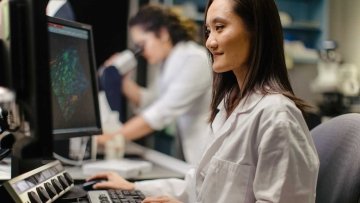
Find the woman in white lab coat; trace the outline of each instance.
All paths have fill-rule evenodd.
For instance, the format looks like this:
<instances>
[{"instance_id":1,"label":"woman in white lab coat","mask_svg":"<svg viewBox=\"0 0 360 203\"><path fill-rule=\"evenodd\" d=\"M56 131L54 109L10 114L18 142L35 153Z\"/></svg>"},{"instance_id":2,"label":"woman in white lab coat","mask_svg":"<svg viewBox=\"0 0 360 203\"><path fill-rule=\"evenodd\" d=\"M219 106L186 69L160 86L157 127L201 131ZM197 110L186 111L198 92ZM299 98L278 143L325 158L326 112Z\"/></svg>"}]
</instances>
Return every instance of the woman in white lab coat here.
<instances>
[{"instance_id":1,"label":"woman in white lab coat","mask_svg":"<svg viewBox=\"0 0 360 203\"><path fill-rule=\"evenodd\" d=\"M131 119L123 125L121 129L112 135L119 134L130 140L137 139L146 135L155 130L160 130L175 121L176 122L177 132L181 138L182 151L187 162L194 164L198 162L204 148L204 142L206 134L207 121L211 96L211 68L206 49L194 42L194 36L196 36L195 24L191 21L182 19L168 8L157 5L148 5L141 8L138 13L129 20L129 24L131 36L136 46L142 48L142 54L147 60L149 64L161 64L160 76L156 85L155 91L149 91L139 86L127 76L123 80L123 92L132 103L144 110L137 116ZM99 142L104 144L111 136L100 136ZM111 58L116 60L116 55ZM111 59L106 63L111 64Z\"/></svg>"},{"instance_id":2,"label":"woman in white lab coat","mask_svg":"<svg viewBox=\"0 0 360 203\"><path fill-rule=\"evenodd\" d=\"M189 171L185 180L158 180L130 183L113 173L98 174L94 177L107 177L109 181L96 185L95 188L108 187L135 189L139 189L149 196L156 196L146 198L143 202L197 202L210 203L214 202L223 203L227 202L246 203L262 202L283 203L314 203L319 162L314 144L305 122L302 114L307 106L303 101L295 97L288 79L284 57L282 29L276 6L273 0L210 0L206 12L206 46L211 53L213 64L214 76L213 94L211 106L209 141L207 148L196 170Z\"/></svg>"}]
</instances>

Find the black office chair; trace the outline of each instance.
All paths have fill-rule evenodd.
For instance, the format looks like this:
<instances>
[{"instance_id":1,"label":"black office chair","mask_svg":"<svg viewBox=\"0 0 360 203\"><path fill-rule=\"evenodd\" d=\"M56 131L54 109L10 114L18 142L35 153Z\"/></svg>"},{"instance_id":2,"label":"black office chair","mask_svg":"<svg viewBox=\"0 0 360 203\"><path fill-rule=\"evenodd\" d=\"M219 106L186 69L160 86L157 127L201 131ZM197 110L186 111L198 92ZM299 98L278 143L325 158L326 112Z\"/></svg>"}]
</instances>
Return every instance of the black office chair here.
<instances>
[{"instance_id":1,"label":"black office chair","mask_svg":"<svg viewBox=\"0 0 360 203\"><path fill-rule=\"evenodd\" d=\"M360 203L360 114L352 113L338 116L317 126L311 131L320 160L320 167L317 185L317 191L316 203Z\"/></svg>"}]
</instances>

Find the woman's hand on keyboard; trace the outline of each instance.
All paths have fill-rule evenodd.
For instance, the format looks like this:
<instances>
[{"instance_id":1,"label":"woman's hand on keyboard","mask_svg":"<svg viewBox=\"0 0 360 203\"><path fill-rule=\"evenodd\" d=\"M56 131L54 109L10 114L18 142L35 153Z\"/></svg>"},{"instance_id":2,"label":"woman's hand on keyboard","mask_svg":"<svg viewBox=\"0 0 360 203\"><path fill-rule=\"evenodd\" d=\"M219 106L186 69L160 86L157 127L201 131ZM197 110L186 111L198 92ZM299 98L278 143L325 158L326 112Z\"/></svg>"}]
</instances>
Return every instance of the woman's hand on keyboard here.
<instances>
[{"instance_id":1,"label":"woman's hand on keyboard","mask_svg":"<svg viewBox=\"0 0 360 203\"><path fill-rule=\"evenodd\" d=\"M116 189L129 190L133 190L136 188L135 187L134 183L132 183L126 180L114 172L102 172L104 173L99 173L87 179L87 181L89 181L95 179L107 179L107 181L101 182L98 183L93 186L94 189Z\"/></svg>"},{"instance_id":2,"label":"woman's hand on keyboard","mask_svg":"<svg viewBox=\"0 0 360 203\"><path fill-rule=\"evenodd\" d=\"M167 196L158 196L156 197L148 197L143 200L142 203L161 203L159 202L164 203L183 203L171 197Z\"/></svg>"}]
</instances>

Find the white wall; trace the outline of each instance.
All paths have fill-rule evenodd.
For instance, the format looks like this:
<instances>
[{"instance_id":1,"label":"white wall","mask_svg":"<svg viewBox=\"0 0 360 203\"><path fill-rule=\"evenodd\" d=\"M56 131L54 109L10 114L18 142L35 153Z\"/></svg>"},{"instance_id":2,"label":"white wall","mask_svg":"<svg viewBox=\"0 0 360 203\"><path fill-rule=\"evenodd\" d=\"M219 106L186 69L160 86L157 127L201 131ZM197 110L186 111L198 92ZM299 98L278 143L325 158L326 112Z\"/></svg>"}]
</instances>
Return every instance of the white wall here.
<instances>
[{"instance_id":1,"label":"white wall","mask_svg":"<svg viewBox=\"0 0 360 203\"><path fill-rule=\"evenodd\" d=\"M339 51L343 56L345 62L349 63L353 63L360 67L360 0L330 0L329 13L329 37L339 42Z\"/></svg>"}]
</instances>

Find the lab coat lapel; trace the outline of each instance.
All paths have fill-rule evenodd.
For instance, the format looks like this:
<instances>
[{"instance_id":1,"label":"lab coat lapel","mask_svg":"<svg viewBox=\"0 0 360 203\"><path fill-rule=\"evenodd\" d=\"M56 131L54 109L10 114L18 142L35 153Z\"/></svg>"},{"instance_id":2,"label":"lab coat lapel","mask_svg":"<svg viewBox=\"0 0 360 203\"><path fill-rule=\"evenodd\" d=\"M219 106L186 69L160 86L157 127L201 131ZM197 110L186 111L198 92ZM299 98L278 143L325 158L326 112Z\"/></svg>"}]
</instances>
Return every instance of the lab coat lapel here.
<instances>
[{"instance_id":1,"label":"lab coat lapel","mask_svg":"<svg viewBox=\"0 0 360 203\"><path fill-rule=\"evenodd\" d=\"M209 145L204 153L202 158L199 164L198 171L202 177L204 177L204 172L206 172L209 163L211 159L214 155L219 149L222 145L225 139L234 129L236 125L239 114L245 113L249 111L260 102L264 95L259 92L252 92L247 99L242 101L234 110L234 111L221 127L219 129L215 129L214 134L214 138L213 142ZM225 109L223 106L223 100L218 107L220 115L218 115L224 117L221 119L215 119L214 122L214 126L218 126L222 124L220 123L224 118L225 113Z\"/></svg>"},{"instance_id":2,"label":"lab coat lapel","mask_svg":"<svg viewBox=\"0 0 360 203\"><path fill-rule=\"evenodd\" d=\"M237 116L237 114L232 114L227 120L221 128L214 132L214 138L213 142L209 145L202 158L200 162L198 167L200 175L203 176L203 171L206 171L209 163L211 159L221 146L226 137L227 137L234 128L236 124Z\"/></svg>"}]
</instances>

